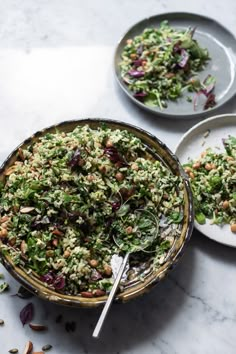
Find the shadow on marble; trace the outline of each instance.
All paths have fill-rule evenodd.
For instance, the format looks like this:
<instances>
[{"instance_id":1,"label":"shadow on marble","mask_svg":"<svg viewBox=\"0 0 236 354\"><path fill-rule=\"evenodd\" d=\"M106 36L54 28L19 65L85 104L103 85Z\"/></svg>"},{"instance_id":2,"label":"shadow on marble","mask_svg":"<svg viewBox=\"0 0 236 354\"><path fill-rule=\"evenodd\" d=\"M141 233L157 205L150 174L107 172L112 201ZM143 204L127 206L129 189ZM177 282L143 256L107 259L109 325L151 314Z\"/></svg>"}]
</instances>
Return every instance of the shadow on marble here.
<instances>
[{"instance_id":1,"label":"shadow on marble","mask_svg":"<svg viewBox=\"0 0 236 354\"><path fill-rule=\"evenodd\" d=\"M208 238L196 230L195 229L193 234L192 241L192 246L201 251L201 253L205 254L209 257L213 258L217 260L217 262L227 264L234 266L236 266L236 248L224 245L214 241Z\"/></svg>"},{"instance_id":2,"label":"shadow on marble","mask_svg":"<svg viewBox=\"0 0 236 354\"><path fill-rule=\"evenodd\" d=\"M127 96L121 89L115 81L114 85L115 87L114 89L115 93L123 106L125 106L128 111L137 116L138 119L142 120L144 119L148 121L153 125L159 127L163 130L167 127L166 121L168 120L168 130L183 134L193 126L203 120L213 116L222 114L235 112L236 108L236 101L235 97L232 98L226 103L221 107L212 112L210 110L206 113L205 113L203 118L186 118L182 119L178 118L177 119L165 117L162 117L146 111L137 105L131 100Z\"/></svg>"}]
</instances>

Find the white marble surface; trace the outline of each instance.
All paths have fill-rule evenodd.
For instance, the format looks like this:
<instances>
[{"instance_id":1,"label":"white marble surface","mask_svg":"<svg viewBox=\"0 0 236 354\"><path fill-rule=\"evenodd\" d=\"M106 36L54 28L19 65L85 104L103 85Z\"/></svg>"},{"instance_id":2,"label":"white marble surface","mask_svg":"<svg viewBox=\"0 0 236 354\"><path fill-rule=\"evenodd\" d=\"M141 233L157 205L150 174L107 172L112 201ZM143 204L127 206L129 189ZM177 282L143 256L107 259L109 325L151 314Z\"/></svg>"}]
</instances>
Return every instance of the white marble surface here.
<instances>
[{"instance_id":1,"label":"white marble surface","mask_svg":"<svg viewBox=\"0 0 236 354\"><path fill-rule=\"evenodd\" d=\"M112 60L115 44L127 28L144 17L169 11L188 11L210 16L224 24L236 35L236 4L233 0L213 1L198 0L194 2L151 0L147 1L75 0L7 0L0 0L0 163L14 147L36 130L57 122L78 117L108 117L127 121L138 125L155 134L173 150L180 136L199 120L177 121L155 117L134 106L120 91L114 79L112 69ZM26 325L23 329L19 319L19 311L29 301L9 296L17 291L18 285L0 265L0 268L10 285L10 291L0 295L0 318L5 319L5 325L0 328L0 354L5 354L13 347L17 347L22 354L26 340L33 340L35 351L39 351L44 344L49 343L53 345L52 354L97 354L152 354L234 354L236 350L235 334L236 330L236 284L235 280L236 250L217 244L195 232L183 258L172 274L148 294L125 305L114 305L110 313L99 341L92 340L91 333L101 310L75 310L61 307L33 298L35 306L35 321L48 323L49 329L46 333L33 333ZM65 321L76 321L76 331L68 334L64 328ZM218 112L236 112L236 102L231 102ZM63 314L63 322L59 324L54 321L58 314Z\"/></svg>"}]
</instances>

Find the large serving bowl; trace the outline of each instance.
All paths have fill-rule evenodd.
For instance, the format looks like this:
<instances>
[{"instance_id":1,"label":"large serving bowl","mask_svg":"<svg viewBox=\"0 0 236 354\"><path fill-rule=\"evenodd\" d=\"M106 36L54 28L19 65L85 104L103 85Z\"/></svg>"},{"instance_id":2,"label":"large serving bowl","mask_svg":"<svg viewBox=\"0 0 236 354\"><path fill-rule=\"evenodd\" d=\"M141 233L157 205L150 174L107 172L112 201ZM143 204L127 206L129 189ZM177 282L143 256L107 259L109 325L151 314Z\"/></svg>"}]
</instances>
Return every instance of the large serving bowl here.
<instances>
[{"instance_id":1,"label":"large serving bowl","mask_svg":"<svg viewBox=\"0 0 236 354\"><path fill-rule=\"evenodd\" d=\"M0 171L0 181L4 182L6 170L17 160L19 148L25 149L41 137L48 133L63 132L67 133L75 129L78 125L82 126L88 124L92 129L96 129L100 124L105 122L107 126L113 130L117 129L129 131L137 137L141 139L143 143L153 149L166 166L171 170L174 175L182 176L184 188L184 193L183 218L180 235L176 240L167 257L163 264L155 270L149 269L145 269L145 273L142 280L135 281L124 287L122 291L117 294L116 301L125 302L146 292L155 284L165 277L169 270L173 268L178 261L183 252L185 246L191 235L193 226L193 211L192 196L189 184L188 179L175 155L160 141L156 137L145 131L129 124L117 121L105 119L95 119L89 118L87 119L81 119L63 122L45 129L36 133L26 140L11 153L2 165ZM6 254L2 254L2 263L12 276L18 281L27 289L41 298L64 305L78 307L93 307L106 302L107 296L102 296L91 298L86 298L79 295L77 296L67 295L57 292L46 285L36 276L32 273L28 275L25 270L20 267L15 265L10 257Z\"/></svg>"}]
</instances>

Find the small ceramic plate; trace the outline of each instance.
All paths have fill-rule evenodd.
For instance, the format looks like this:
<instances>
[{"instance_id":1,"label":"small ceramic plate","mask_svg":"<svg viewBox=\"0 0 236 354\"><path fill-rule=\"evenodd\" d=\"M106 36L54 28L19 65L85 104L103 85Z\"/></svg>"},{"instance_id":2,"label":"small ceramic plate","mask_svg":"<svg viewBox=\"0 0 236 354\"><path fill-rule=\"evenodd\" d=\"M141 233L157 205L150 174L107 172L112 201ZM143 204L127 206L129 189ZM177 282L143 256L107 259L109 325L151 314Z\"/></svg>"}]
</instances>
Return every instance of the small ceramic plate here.
<instances>
[{"instance_id":1,"label":"small ceramic plate","mask_svg":"<svg viewBox=\"0 0 236 354\"><path fill-rule=\"evenodd\" d=\"M182 164L188 162L189 159L194 159L199 157L200 153L210 147L218 153L221 151L225 151L222 142L222 138L227 138L229 135L236 136L236 114L226 114L222 115L216 116L207 119L191 128L190 130L186 132L176 147L175 153ZM195 227L202 233L211 239L226 245L236 247L236 234L231 232L229 225L220 226L216 225L210 225L210 221L208 219L205 225L198 224L195 220ZM205 132L209 132L209 136L204 137Z\"/></svg>"},{"instance_id":2,"label":"small ceramic plate","mask_svg":"<svg viewBox=\"0 0 236 354\"><path fill-rule=\"evenodd\" d=\"M236 39L226 28L214 20L207 17L189 13L166 13L145 19L131 27L121 39L118 44L115 54L115 60L114 64L116 77L121 87L124 91L136 104L150 112L157 114L161 116L176 118L189 118L198 116L202 116L214 111L231 99L236 91L236 77L235 73L236 59ZM196 28L194 37L202 47L208 49L211 59L204 70L198 74L201 80L204 80L208 74L214 75L217 81L214 93L216 96L217 105L210 110L203 110L203 106L200 102L195 110L192 102L188 102L185 96L192 96L187 91L186 95L174 102L168 101L168 107L162 110L158 107L153 107L145 105L133 97L133 93L128 88L121 78L119 64L121 60L121 54L125 45L127 40L141 33L146 27L158 27L162 20L168 20L170 25L174 28L179 29Z\"/></svg>"}]
</instances>

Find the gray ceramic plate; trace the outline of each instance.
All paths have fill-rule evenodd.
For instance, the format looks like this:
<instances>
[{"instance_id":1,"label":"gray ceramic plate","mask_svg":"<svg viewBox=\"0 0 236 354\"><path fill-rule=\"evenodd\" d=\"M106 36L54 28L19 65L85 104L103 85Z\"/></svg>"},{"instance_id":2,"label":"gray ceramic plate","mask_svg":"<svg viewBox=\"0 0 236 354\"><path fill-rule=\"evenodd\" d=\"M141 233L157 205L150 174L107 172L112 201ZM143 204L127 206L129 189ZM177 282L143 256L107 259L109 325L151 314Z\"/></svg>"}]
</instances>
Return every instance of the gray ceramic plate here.
<instances>
[{"instance_id":1,"label":"gray ceramic plate","mask_svg":"<svg viewBox=\"0 0 236 354\"><path fill-rule=\"evenodd\" d=\"M209 74L215 76L217 80L215 90L217 105L210 110L212 112L219 108L233 97L236 91L236 74L235 70L236 62L236 38L223 26L214 20L207 17L189 13L167 13L165 14L157 15L143 20L129 29L119 42L115 54L115 73L121 87L128 96L137 104L141 107L151 112L161 116L181 118L188 118L206 115L209 111L204 111L201 102L194 111L193 103L186 101L186 96L180 99L176 102L168 102L168 108L161 110L157 107L153 107L147 106L133 97L132 94L122 80L120 74L119 63L121 59L121 54L127 39L132 38L141 33L146 27L156 27L164 20L168 20L171 26L177 29L186 29L189 27L196 27L194 37L202 47L208 48L211 59L203 71L198 75L202 80Z\"/></svg>"}]
</instances>

